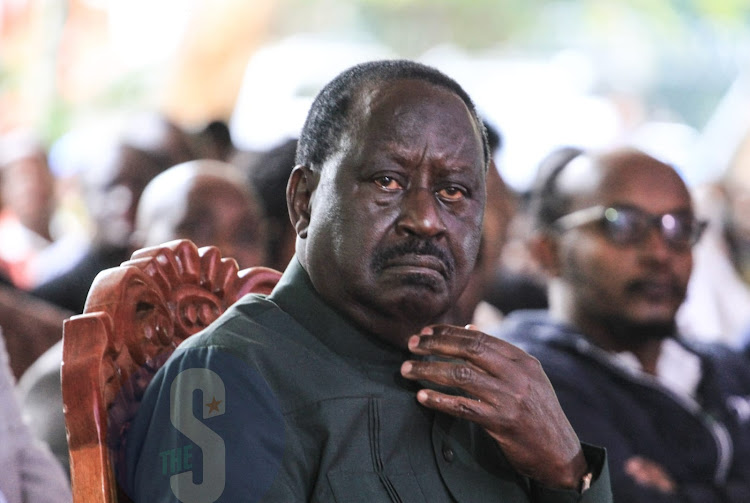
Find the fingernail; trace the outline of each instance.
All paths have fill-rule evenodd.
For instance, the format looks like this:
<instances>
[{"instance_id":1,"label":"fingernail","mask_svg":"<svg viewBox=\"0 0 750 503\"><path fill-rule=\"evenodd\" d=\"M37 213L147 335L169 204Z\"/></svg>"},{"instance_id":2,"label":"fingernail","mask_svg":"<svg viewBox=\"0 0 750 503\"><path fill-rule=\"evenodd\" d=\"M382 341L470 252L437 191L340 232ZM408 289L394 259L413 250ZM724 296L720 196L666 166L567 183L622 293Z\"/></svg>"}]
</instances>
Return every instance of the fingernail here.
<instances>
[{"instance_id":1,"label":"fingernail","mask_svg":"<svg viewBox=\"0 0 750 503\"><path fill-rule=\"evenodd\" d=\"M408 344L408 349L412 350L418 347L420 340L420 336L416 335L414 335L409 338L407 345Z\"/></svg>"},{"instance_id":2,"label":"fingernail","mask_svg":"<svg viewBox=\"0 0 750 503\"><path fill-rule=\"evenodd\" d=\"M418 401L422 403L427 401L428 396L426 392L424 390L420 390L417 394L416 397Z\"/></svg>"},{"instance_id":3,"label":"fingernail","mask_svg":"<svg viewBox=\"0 0 750 503\"><path fill-rule=\"evenodd\" d=\"M410 373L413 367L412 363L409 361L407 361L402 364L401 370L401 374L404 375Z\"/></svg>"},{"instance_id":4,"label":"fingernail","mask_svg":"<svg viewBox=\"0 0 750 503\"><path fill-rule=\"evenodd\" d=\"M425 327L421 330L420 335L432 335L434 332L433 328L428 326L429 327Z\"/></svg>"}]
</instances>

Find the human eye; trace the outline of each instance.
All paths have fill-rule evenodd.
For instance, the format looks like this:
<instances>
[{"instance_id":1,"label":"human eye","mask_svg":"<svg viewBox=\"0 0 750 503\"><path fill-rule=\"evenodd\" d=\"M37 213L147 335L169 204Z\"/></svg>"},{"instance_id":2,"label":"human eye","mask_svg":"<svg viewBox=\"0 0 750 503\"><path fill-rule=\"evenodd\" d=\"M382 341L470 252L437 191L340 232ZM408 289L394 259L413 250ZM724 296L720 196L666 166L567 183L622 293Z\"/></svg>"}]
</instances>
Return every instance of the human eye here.
<instances>
[{"instance_id":1,"label":"human eye","mask_svg":"<svg viewBox=\"0 0 750 503\"><path fill-rule=\"evenodd\" d=\"M383 189L390 191L394 191L402 189L403 187L399 181L394 177L386 175L382 175L373 179L374 183Z\"/></svg>"},{"instance_id":2,"label":"human eye","mask_svg":"<svg viewBox=\"0 0 750 503\"><path fill-rule=\"evenodd\" d=\"M437 193L441 199L451 202L456 202L464 199L467 195L467 191L461 187L455 185L451 185L438 190Z\"/></svg>"},{"instance_id":3,"label":"human eye","mask_svg":"<svg viewBox=\"0 0 750 503\"><path fill-rule=\"evenodd\" d=\"M634 208L626 207L621 208L607 208L604 213L604 222L607 230L610 236L616 243L627 244L635 242L641 238L643 234L648 228L648 221L646 216L640 211Z\"/></svg>"},{"instance_id":4,"label":"human eye","mask_svg":"<svg viewBox=\"0 0 750 503\"><path fill-rule=\"evenodd\" d=\"M677 241L683 241L687 242L691 240L700 227L699 223L692 214L680 213L672 214L668 213L661 216L661 226L664 234Z\"/></svg>"}]
</instances>

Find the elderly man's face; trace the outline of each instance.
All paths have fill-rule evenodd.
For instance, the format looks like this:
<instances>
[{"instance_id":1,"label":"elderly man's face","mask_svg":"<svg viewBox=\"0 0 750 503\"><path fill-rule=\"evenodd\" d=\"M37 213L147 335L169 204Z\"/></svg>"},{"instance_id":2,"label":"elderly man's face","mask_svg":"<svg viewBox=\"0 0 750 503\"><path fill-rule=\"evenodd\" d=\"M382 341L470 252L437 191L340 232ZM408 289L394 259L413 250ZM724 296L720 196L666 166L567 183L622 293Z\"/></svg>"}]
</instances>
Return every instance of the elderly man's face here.
<instances>
[{"instance_id":1,"label":"elderly man's face","mask_svg":"<svg viewBox=\"0 0 750 503\"><path fill-rule=\"evenodd\" d=\"M437 319L458 298L466 283L477 256L485 201L485 171L481 135L467 107L456 95L442 88L416 80L401 80L362 92L352 112L360 125L344 139L340 152L325 163L312 196L306 247L307 269L316 288L326 300L352 317L357 324L403 347L408 334Z\"/></svg>"}]
</instances>

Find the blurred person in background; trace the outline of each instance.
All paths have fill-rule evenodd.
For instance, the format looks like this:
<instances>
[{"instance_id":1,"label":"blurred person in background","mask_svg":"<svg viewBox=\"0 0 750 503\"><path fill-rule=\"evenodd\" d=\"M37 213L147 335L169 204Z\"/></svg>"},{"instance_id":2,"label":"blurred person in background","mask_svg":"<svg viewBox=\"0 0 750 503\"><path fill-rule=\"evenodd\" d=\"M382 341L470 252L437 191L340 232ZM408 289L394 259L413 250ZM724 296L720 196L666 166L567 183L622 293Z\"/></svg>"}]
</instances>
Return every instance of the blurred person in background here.
<instances>
[{"instance_id":1,"label":"blurred person in background","mask_svg":"<svg viewBox=\"0 0 750 503\"><path fill-rule=\"evenodd\" d=\"M156 245L175 239L190 239L199 247L212 245L218 247L224 257L234 258L242 268L267 264L267 234L265 218L257 197L250 189L243 172L235 165L215 160L194 160L174 166L155 177L146 187L139 202L136 217L136 227L131 243L133 249Z\"/></svg>"},{"instance_id":2,"label":"blurred person in background","mask_svg":"<svg viewBox=\"0 0 750 503\"><path fill-rule=\"evenodd\" d=\"M16 130L0 137L0 199L2 206L0 213L0 267L4 275L8 277L14 286L24 290L28 290L53 277L79 259L85 242L83 238L65 233L63 229L53 229L54 216L57 208L56 181L48 163L47 152L39 139L30 130Z\"/></svg>"},{"instance_id":3,"label":"blurred person in background","mask_svg":"<svg viewBox=\"0 0 750 503\"><path fill-rule=\"evenodd\" d=\"M521 346L540 361L568 418L582 440L604 446L609 456L614 500L631 503L742 503L750 500L750 368L742 355L723 346L694 344L683 338L676 328L675 315L684 298L692 266L692 247L700 237L703 224L696 218L689 190L674 168L640 151L620 147L603 152L579 154L569 162L543 175L535 188L532 204L537 232L533 244L534 254L549 277L549 311L519 311L507 317L497 335Z\"/></svg>"},{"instance_id":4,"label":"blurred person in background","mask_svg":"<svg viewBox=\"0 0 750 503\"><path fill-rule=\"evenodd\" d=\"M265 264L266 250L265 220L255 195L249 188L243 171L233 165L215 160L195 160L176 165L159 174L147 184L138 203L135 220L136 226L131 237L131 252L142 247L157 245L175 239L190 239L198 246L216 245L224 257L234 258L242 268ZM18 385L24 416L31 418L30 425L35 436L45 442L69 471L69 461L61 394L60 369L62 358L62 346L61 341L42 355L22 376Z\"/></svg>"},{"instance_id":5,"label":"blurred person in background","mask_svg":"<svg viewBox=\"0 0 750 503\"><path fill-rule=\"evenodd\" d=\"M194 159L212 159L225 161L229 161L235 156L238 151L235 146L227 122L217 119L209 122L195 130L188 130L189 140L194 146L192 149Z\"/></svg>"},{"instance_id":6,"label":"blurred person in background","mask_svg":"<svg viewBox=\"0 0 750 503\"><path fill-rule=\"evenodd\" d=\"M530 191L516 196L515 210L507 232L507 236L500 258L500 267L496 270L485 295L485 300L506 315L516 310L525 309L546 309L548 306L545 275L528 250L527 241L533 226L530 204ZM545 179L553 172L561 169L571 160L583 152L581 148L570 146L561 146L553 149L542 159L537 167L537 177L536 184Z\"/></svg>"},{"instance_id":7,"label":"blurred person in background","mask_svg":"<svg viewBox=\"0 0 750 503\"><path fill-rule=\"evenodd\" d=\"M126 124L124 132L113 132L109 138L99 139L96 145L91 145L88 160L81 174L82 195L92 227L91 243L81 259L64 272L33 289L32 294L77 313L82 312L89 288L94 278L101 270L118 265L129 258L131 250L131 236L134 228L136 207L142 192L149 181L170 166L193 159L196 155L189 135L162 115L154 113L135 117Z\"/></svg>"},{"instance_id":8,"label":"blurred person in background","mask_svg":"<svg viewBox=\"0 0 750 503\"><path fill-rule=\"evenodd\" d=\"M294 168L297 143L297 139L288 139L264 152L248 153L237 157L232 161L247 171L251 186L263 207L267 223L268 235L268 246L267 250L268 266L280 271L285 270L294 254L296 235L289 216L286 199L286 192L289 176Z\"/></svg>"},{"instance_id":9,"label":"blurred person in background","mask_svg":"<svg viewBox=\"0 0 750 503\"><path fill-rule=\"evenodd\" d=\"M0 414L0 443L2 450L0 457L0 503L71 503L72 497L69 482L63 469L53 457L49 449L32 435L20 412L18 400L14 387L15 381L10 369L4 338L0 335Z\"/></svg>"},{"instance_id":10,"label":"blurred person in background","mask_svg":"<svg viewBox=\"0 0 750 503\"><path fill-rule=\"evenodd\" d=\"M750 244L750 136L738 150L731 164L718 181L707 183L694 189L694 196L698 210L709 222L705 235L695 248L695 265L688 289L687 300L678 313L678 322L685 333L698 340L724 343L735 348L742 348L750 353Z\"/></svg>"}]
</instances>

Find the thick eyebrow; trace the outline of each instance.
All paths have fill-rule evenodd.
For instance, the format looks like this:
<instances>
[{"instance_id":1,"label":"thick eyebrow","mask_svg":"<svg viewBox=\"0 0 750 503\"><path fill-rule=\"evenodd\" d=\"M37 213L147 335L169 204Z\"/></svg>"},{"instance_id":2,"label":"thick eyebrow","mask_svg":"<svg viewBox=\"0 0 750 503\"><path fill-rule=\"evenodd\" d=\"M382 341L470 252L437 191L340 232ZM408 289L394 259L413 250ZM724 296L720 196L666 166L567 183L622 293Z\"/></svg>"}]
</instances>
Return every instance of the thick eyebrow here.
<instances>
[{"instance_id":1,"label":"thick eyebrow","mask_svg":"<svg viewBox=\"0 0 750 503\"><path fill-rule=\"evenodd\" d=\"M424 159L426 154L426 149L420 152L419 156L415 155L413 156L406 153L399 152L397 148L395 148L394 147L386 157L398 165L411 164L420 164ZM454 157L450 155L445 155L437 158L441 163L444 172L449 173L453 173L466 171L470 171L475 167L471 164L464 164L466 163L456 164L450 162ZM395 147L399 147L395 142L387 144ZM483 168L482 164L479 168Z\"/></svg>"}]
</instances>

